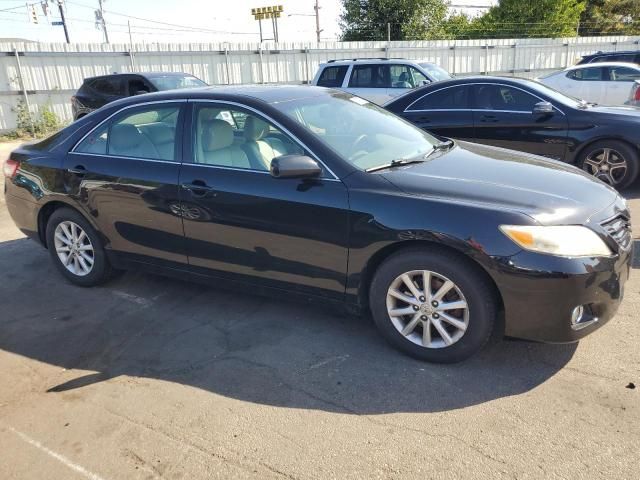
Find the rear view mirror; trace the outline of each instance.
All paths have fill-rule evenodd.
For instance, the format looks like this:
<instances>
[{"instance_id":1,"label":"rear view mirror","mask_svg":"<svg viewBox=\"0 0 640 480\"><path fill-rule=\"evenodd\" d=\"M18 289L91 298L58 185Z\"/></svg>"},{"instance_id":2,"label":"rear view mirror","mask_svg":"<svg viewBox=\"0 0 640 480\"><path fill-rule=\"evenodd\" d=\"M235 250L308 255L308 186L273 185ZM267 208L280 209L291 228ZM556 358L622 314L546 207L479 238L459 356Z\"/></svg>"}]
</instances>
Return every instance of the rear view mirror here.
<instances>
[{"instance_id":1,"label":"rear view mirror","mask_svg":"<svg viewBox=\"0 0 640 480\"><path fill-rule=\"evenodd\" d=\"M322 170L315 160L307 156L293 154L295 155L285 155L274 158L271 162L270 173L275 178L311 178L320 176Z\"/></svg>"},{"instance_id":2,"label":"rear view mirror","mask_svg":"<svg viewBox=\"0 0 640 480\"><path fill-rule=\"evenodd\" d=\"M554 108L552 104L549 102L544 101L537 103L534 105L533 112L531 113L538 115L546 115L551 114L554 112Z\"/></svg>"}]
</instances>

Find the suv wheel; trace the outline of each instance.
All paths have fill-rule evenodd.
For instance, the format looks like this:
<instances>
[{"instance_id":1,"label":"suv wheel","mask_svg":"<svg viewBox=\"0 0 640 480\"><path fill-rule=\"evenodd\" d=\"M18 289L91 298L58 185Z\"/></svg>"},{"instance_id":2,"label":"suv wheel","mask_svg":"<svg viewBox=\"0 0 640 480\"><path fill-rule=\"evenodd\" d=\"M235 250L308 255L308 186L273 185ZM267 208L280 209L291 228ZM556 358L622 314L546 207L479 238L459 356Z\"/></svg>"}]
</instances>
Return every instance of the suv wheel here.
<instances>
[{"instance_id":1,"label":"suv wheel","mask_svg":"<svg viewBox=\"0 0 640 480\"><path fill-rule=\"evenodd\" d=\"M111 278L115 272L110 265L98 234L84 217L77 212L67 208L62 208L55 211L51 216L47 224L46 235L48 249L51 257L58 270L69 280L73 283L80 286L92 286L100 284Z\"/></svg>"},{"instance_id":2,"label":"suv wheel","mask_svg":"<svg viewBox=\"0 0 640 480\"><path fill-rule=\"evenodd\" d=\"M467 260L449 252L422 250L413 250L395 254L384 262L376 272L370 288L370 307L376 325L389 342L401 350L415 357L432 362L449 363L463 360L480 350L490 337L496 317L496 303L494 291L487 278Z\"/></svg>"},{"instance_id":3,"label":"suv wheel","mask_svg":"<svg viewBox=\"0 0 640 480\"><path fill-rule=\"evenodd\" d=\"M638 154L633 148L623 142L615 141L601 141L588 146L583 153L581 157L580 164L585 171L615 188L620 190L625 188L632 184L637 177L640 168Z\"/></svg>"}]
</instances>

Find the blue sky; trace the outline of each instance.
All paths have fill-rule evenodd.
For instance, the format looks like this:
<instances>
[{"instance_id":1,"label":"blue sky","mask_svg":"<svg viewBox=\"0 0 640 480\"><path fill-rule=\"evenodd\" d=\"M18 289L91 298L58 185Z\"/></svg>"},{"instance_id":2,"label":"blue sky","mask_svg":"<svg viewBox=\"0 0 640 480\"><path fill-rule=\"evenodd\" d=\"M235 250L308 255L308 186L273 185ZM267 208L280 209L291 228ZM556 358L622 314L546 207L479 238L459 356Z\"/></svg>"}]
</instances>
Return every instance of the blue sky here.
<instances>
[{"instance_id":1,"label":"blue sky","mask_svg":"<svg viewBox=\"0 0 640 480\"><path fill-rule=\"evenodd\" d=\"M285 12L278 24L280 41L315 41L314 0L282 0L278 1L254 0L104 0L105 15L111 43L128 43L127 20L131 22L134 40L138 43L167 42L255 42L259 41L258 24L250 14L251 7L283 4ZM38 25L29 24L25 0L0 0L0 37L17 37L50 42L65 42L62 27L51 26L43 14L38 0L28 0L29 3L35 3L39 18ZM103 41L103 33L94 27L94 12L99 0L66 0L66 12L72 42L90 43ZM338 21L340 10L340 0L320 0L320 15L323 40L334 40L339 32ZM53 21L59 20L57 2L50 1ZM271 21L263 21L265 36L271 37ZM192 31L181 26L197 27L202 31ZM152 20L165 23L152 23L141 19Z\"/></svg>"}]
</instances>

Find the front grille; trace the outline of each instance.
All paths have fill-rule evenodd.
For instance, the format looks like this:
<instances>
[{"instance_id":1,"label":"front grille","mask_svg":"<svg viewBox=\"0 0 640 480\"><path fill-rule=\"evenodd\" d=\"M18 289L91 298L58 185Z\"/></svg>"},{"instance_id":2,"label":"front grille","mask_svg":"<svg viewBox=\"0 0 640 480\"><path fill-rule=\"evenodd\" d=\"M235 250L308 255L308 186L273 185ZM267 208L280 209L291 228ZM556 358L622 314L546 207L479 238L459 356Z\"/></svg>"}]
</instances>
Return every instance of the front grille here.
<instances>
[{"instance_id":1,"label":"front grille","mask_svg":"<svg viewBox=\"0 0 640 480\"><path fill-rule=\"evenodd\" d=\"M604 229L616 242L623 250L627 250L630 248L632 241L632 236L630 219L626 216L621 214L601 224Z\"/></svg>"}]
</instances>

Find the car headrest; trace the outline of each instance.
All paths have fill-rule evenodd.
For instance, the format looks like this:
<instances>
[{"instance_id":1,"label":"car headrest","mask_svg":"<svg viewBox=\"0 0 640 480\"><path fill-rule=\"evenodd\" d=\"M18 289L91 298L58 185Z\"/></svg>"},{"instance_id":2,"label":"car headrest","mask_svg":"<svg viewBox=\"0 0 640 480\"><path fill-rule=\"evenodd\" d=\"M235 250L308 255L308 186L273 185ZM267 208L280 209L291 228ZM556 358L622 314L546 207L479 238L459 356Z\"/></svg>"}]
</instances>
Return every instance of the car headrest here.
<instances>
[{"instance_id":1,"label":"car headrest","mask_svg":"<svg viewBox=\"0 0 640 480\"><path fill-rule=\"evenodd\" d=\"M253 116L248 116L245 121L244 130L244 135L246 140L252 141L256 141L261 139L268 133L269 129L269 124L262 120Z\"/></svg>"},{"instance_id":2,"label":"car headrest","mask_svg":"<svg viewBox=\"0 0 640 480\"><path fill-rule=\"evenodd\" d=\"M223 120L218 119L214 119L204 123L202 129L202 148L206 151L212 151L217 150L231 146L233 144L234 138L233 130L230 124Z\"/></svg>"},{"instance_id":3,"label":"car headrest","mask_svg":"<svg viewBox=\"0 0 640 480\"><path fill-rule=\"evenodd\" d=\"M130 124L116 124L111 128L109 142L111 147L119 150L135 148L142 142L142 135L134 125Z\"/></svg>"},{"instance_id":4,"label":"car headrest","mask_svg":"<svg viewBox=\"0 0 640 480\"><path fill-rule=\"evenodd\" d=\"M148 127L148 133L152 141L156 144L161 144L173 142L175 139L175 131L169 126L165 124L156 124Z\"/></svg>"}]
</instances>

